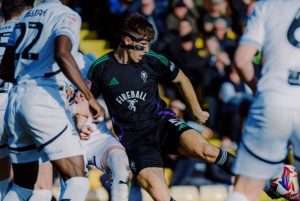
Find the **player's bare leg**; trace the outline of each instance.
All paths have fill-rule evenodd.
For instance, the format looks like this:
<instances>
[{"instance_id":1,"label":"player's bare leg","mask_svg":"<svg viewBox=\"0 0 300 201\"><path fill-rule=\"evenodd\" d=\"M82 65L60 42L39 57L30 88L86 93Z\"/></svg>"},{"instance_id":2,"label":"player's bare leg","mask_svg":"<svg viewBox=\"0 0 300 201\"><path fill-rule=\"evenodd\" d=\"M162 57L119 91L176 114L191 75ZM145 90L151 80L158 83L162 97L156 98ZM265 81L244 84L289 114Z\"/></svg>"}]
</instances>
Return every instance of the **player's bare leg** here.
<instances>
[{"instance_id":1,"label":"player's bare leg","mask_svg":"<svg viewBox=\"0 0 300 201\"><path fill-rule=\"evenodd\" d=\"M9 158L7 157L0 159L0 170L1 168L0 175L0 201L3 198L7 190L9 183L10 174L10 170L11 166L10 165Z\"/></svg>"},{"instance_id":2,"label":"player's bare leg","mask_svg":"<svg viewBox=\"0 0 300 201\"><path fill-rule=\"evenodd\" d=\"M146 190L155 201L168 201L172 200L169 190L167 187L163 171L163 168L153 167L143 168L137 175L137 180L140 186Z\"/></svg>"},{"instance_id":3,"label":"player's bare leg","mask_svg":"<svg viewBox=\"0 0 300 201\"><path fill-rule=\"evenodd\" d=\"M242 176L238 176L236 182L235 187L233 192L229 194L226 200L227 201L257 201L257 200L259 196L262 192L265 185L265 180L254 179L247 177Z\"/></svg>"},{"instance_id":4,"label":"player's bare leg","mask_svg":"<svg viewBox=\"0 0 300 201\"><path fill-rule=\"evenodd\" d=\"M230 173L231 172L230 170L232 163L235 158L233 155L212 145L199 133L192 129L189 129L182 133L180 137L179 142L178 152L183 155L197 158L201 160L205 160L205 161L210 163L214 163L226 171Z\"/></svg>"},{"instance_id":5,"label":"player's bare leg","mask_svg":"<svg viewBox=\"0 0 300 201\"><path fill-rule=\"evenodd\" d=\"M51 201L52 197L52 193L51 190L53 182L53 170L52 166L50 162L44 162L46 163L41 163L39 164L39 168L37 180L34 186L33 194L32 195L29 200L30 201L36 201L45 200Z\"/></svg>"},{"instance_id":6,"label":"player's bare leg","mask_svg":"<svg viewBox=\"0 0 300 201\"><path fill-rule=\"evenodd\" d=\"M89 186L89 182L87 178L86 177L84 170L84 160L82 155L78 156L75 156L67 158L51 161L53 165L58 171L61 177L64 181L66 186L65 190L62 196L63 199L72 197L72 201L80 201L84 200L87 194Z\"/></svg>"},{"instance_id":7,"label":"player's bare leg","mask_svg":"<svg viewBox=\"0 0 300 201\"><path fill-rule=\"evenodd\" d=\"M38 171L39 164L37 160L33 162L17 164L12 163L12 167L14 175L14 182L12 186L9 191L4 198L3 201L28 200L32 193L34 186L35 183L37 179Z\"/></svg>"}]
</instances>

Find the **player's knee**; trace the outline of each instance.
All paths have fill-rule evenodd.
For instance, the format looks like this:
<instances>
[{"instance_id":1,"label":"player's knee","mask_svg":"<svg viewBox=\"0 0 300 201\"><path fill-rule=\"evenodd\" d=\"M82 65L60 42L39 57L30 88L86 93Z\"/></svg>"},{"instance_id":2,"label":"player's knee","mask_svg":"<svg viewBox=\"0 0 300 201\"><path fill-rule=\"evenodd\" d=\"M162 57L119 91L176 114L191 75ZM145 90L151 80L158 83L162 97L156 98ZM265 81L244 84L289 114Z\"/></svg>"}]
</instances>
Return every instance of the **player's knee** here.
<instances>
[{"instance_id":1,"label":"player's knee","mask_svg":"<svg viewBox=\"0 0 300 201\"><path fill-rule=\"evenodd\" d=\"M42 180L38 180L38 182L36 182L34 186L34 190L40 190L51 189L52 185L52 180L50 181L46 180L48 181L45 180L41 181Z\"/></svg>"},{"instance_id":2,"label":"player's knee","mask_svg":"<svg viewBox=\"0 0 300 201\"><path fill-rule=\"evenodd\" d=\"M64 180L70 179L72 177L83 177L85 176L84 167L84 161L82 156L76 156L74 157L62 159L55 161L53 161L54 166L57 168L61 176Z\"/></svg>"},{"instance_id":3,"label":"player's knee","mask_svg":"<svg viewBox=\"0 0 300 201\"><path fill-rule=\"evenodd\" d=\"M139 185L147 191L151 196L154 200L160 201L164 201L168 199L170 199L170 194L168 189L163 179L158 176L153 172L150 174L144 173L142 169L141 173L138 174L137 178Z\"/></svg>"},{"instance_id":4,"label":"player's knee","mask_svg":"<svg viewBox=\"0 0 300 201\"><path fill-rule=\"evenodd\" d=\"M108 157L108 163L111 170L112 171L113 181L119 183L124 184L128 184L130 176L130 171L128 159L126 154L124 150L116 149L111 152Z\"/></svg>"},{"instance_id":5,"label":"player's knee","mask_svg":"<svg viewBox=\"0 0 300 201\"><path fill-rule=\"evenodd\" d=\"M139 172L137 176L137 180L140 186L146 189L146 190L151 188L152 186L152 184L149 178L149 176L148 172L144 172L144 170L143 170Z\"/></svg>"},{"instance_id":6,"label":"player's knee","mask_svg":"<svg viewBox=\"0 0 300 201\"><path fill-rule=\"evenodd\" d=\"M64 174L65 172L65 176L69 177L67 178L76 177L83 177L85 176L84 167L81 163L73 162L72 164L71 162L69 168L65 169Z\"/></svg>"},{"instance_id":7,"label":"player's knee","mask_svg":"<svg viewBox=\"0 0 300 201\"><path fill-rule=\"evenodd\" d=\"M1 168L0 175L0 180L2 180L8 178L9 178L10 174L10 165L9 158L7 157L0 159L0 170Z\"/></svg>"},{"instance_id":8,"label":"player's knee","mask_svg":"<svg viewBox=\"0 0 300 201\"><path fill-rule=\"evenodd\" d=\"M165 185L164 180L164 179L157 175L157 173L150 168L145 168L140 171L137 176L137 180L140 185L147 190L157 191L163 190L159 188Z\"/></svg>"}]
</instances>

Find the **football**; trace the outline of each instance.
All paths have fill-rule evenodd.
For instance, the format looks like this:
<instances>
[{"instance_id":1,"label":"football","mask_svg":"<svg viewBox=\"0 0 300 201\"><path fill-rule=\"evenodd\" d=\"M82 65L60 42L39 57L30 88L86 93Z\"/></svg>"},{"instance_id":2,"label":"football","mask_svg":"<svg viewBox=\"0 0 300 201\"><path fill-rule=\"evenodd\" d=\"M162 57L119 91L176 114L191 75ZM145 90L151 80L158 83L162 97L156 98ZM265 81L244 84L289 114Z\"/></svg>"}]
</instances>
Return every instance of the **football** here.
<instances>
[{"instance_id":1,"label":"football","mask_svg":"<svg viewBox=\"0 0 300 201\"><path fill-rule=\"evenodd\" d=\"M274 198L278 198L282 197L288 199L292 197L299 192L299 187L298 183L297 172L294 166L290 165L284 165L282 170L278 175L273 178L267 180L265 187L265 191L270 197Z\"/></svg>"}]
</instances>

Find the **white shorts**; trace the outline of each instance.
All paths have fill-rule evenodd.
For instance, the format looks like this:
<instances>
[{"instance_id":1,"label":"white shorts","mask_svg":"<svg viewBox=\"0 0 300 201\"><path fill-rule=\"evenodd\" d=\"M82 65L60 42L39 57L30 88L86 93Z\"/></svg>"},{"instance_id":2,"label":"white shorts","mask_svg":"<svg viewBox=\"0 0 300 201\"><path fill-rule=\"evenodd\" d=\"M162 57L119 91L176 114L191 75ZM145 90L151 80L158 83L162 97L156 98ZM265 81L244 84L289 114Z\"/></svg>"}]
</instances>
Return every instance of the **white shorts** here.
<instances>
[{"instance_id":1,"label":"white shorts","mask_svg":"<svg viewBox=\"0 0 300 201\"><path fill-rule=\"evenodd\" d=\"M99 129L99 125L95 130L95 127L90 139L86 141L82 141L82 143L87 163L87 165L93 165L97 167L100 171L106 172L109 168L107 162L107 158L110 152L115 149L120 149L125 151L124 147L122 145L113 135L107 128L105 124L105 122L99 122L99 124L103 124L104 125L100 127L105 129Z\"/></svg>"},{"instance_id":2,"label":"white shorts","mask_svg":"<svg viewBox=\"0 0 300 201\"><path fill-rule=\"evenodd\" d=\"M7 138L8 138L6 131L5 133L4 124L4 117L7 106L8 96L8 94L4 92L0 92L0 159L4 158L8 156Z\"/></svg>"},{"instance_id":3,"label":"white shorts","mask_svg":"<svg viewBox=\"0 0 300 201\"><path fill-rule=\"evenodd\" d=\"M299 142L300 136L300 110L298 109L272 105L263 105L263 98L258 96L250 109L248 117L245 124L240 147L238 151L237 160L233 170L235 174L257 179L268 179L274 176L279 170L286 157L288 149L288 141L293 138ZM299 150L300 143L295 143L295 150Z\"/></svg>"},{"instance_id":4,"label":"white shorts","mask_svg":"<svg viewBox=\"0 0 300 201\"><path fill-rule=\"evenodd\" d=\"M6 126L9 133L9 138L8 142L9 148L9 153L12 163L23 163L37 161L40 156L43 161L51 160L50 161L79 155L83 155L83 152L79 137L74 126L71 113L65 108L65 92L58 90L60 86L39 86L27 84L25 85L19 85L13 88L10 94L7 111L5 117Z\"/></svg>"}]
</instances>

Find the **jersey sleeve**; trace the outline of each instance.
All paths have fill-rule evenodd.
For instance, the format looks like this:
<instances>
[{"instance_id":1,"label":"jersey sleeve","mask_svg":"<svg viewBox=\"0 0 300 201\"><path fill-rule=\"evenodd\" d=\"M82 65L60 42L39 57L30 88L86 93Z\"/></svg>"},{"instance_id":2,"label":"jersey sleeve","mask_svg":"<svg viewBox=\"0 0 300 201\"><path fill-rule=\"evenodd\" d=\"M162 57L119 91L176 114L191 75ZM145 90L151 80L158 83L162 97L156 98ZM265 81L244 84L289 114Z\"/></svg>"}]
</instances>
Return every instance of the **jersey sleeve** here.
<instances>
[{"instance_id":1,"label":"jersey sleeve","mask_svg":"<svg viewBox=\"0 0 300 201\"><path fill-rule=\"evenodd\" d=\"M99 98L97 97L101 94L100 81L100 75L98 66L95 62L94 65L93 63L89 69L88 74L89 75L87 75L90 87L90 91L91 91L95 98Z\"/></svg>"},{"instance_id":2,"label":"jersey sleeve","mask_svg":"<svg viewBox=\"0 0 300 201\"><path fill-rule=\"evenodd\" d=\"M54 37L56 37L60 35L65 35L69 37L73 45L75 43L76 37L79 34L81 26L81 20L80 16L76 13L75 12L73 13L66 13L62 15L57 19L58 21L54 29Z\"/></svg>"},{"instance_id":3,"label":"jersey sleeve","mask_svg":"<svg viewBox=\"0 0 300 201\"><path fill-rule=\"evenodd\" d=\"M168 60L165 56L158 54L157 54L152 51L151 51L147 53L147 56L149 56L150 62L152 65L154 70L158 75L160 77L164 79L165 80L171 81L175 79L177 76L179 72L179 68L172 62Z\"/></svg>"},{"instance_id":4,"label":"jersey sleeve","mask_svg":"<svg viewBox=\"0 0 300 201\"><path fill-rule=\"evenodd\" d=\"M255 6L255 8L248 20L246 29L241 39L240 44L245 44L253 46L259 51L261 51L265 38L265 30L263 13L264 9L263 8L264 2L257 2Z\"/></svg>"}]
</instances>

